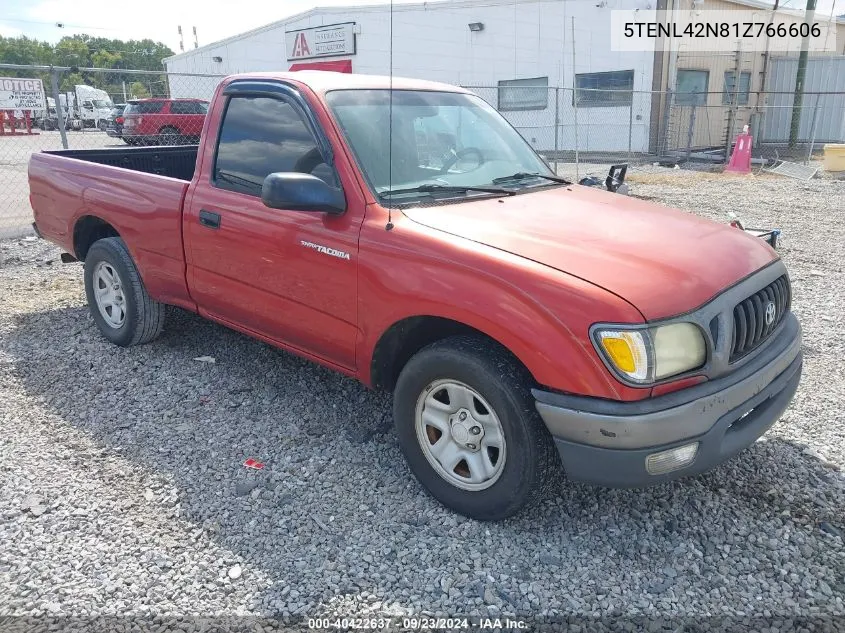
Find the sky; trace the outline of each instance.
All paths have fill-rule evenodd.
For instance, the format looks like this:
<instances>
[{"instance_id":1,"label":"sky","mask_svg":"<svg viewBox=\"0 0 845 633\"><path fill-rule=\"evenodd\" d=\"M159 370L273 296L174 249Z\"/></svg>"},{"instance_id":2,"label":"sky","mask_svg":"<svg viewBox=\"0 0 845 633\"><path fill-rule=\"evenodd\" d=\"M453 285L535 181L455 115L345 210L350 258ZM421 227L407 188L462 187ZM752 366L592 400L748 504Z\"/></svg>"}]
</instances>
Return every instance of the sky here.
<instances>
[{"instance_id":1,"label":"sky","mask_svg":"<svg viewBox=\"0 0 845 633\"><path fill-rule=\"evenodd\" d=\"M179 47L178 25L182 25L186 49L193 47L192 27L196 27L200 46L208 44L281 19L317 6L335 6L389 3L389 0L237 0L123 0L116 2L108 0L0 0L0 35L11 36L24 35L54 43L66 34L85 33L95 36L124 39L151 39L162 42L178 53ZM845 0L818 0L818 12L829 15L833 6L838 14L845 14ZM790 8L802 8L807 0L781 0L781 5ZM410 0L394 0L397 3Z\"/></svg>"},{"instance_id":2,"label":"sky","mask_svg":"<svg viewBox=\"0 0 845 633\"><path fill-rule=\"evenodd\" d=\"M196 25L199 45L205 45L319 6L335 6L389 3L389 0L273 0L238 0L224 2L220 0L124 0L116 2L108 0L0 0L0 35L9 36L21 35L54 42L66 35L85 33L95 36L124 39L151 39L162 42L179 53L179 38L177 27L182 26L186 49L193 46L192 28ZM62 29L56 23L65 24Z\"/></svg>"}]
</instances>

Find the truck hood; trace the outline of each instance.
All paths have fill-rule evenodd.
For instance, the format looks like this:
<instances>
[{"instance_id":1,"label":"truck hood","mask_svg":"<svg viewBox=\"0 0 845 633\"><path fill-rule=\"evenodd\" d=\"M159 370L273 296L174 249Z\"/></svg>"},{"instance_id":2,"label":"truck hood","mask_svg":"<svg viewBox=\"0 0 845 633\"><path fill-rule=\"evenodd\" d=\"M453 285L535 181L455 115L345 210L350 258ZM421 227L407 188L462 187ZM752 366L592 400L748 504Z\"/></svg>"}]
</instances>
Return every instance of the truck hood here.
<instances>
[{"instance_id":1,"label":"truck hood","mask_svg":"<svg viewBox=\"0 0 845 633\"><path fill-rule=\"evenodd\" d=\"M777 259L775 251L762 241L726 224L720 224L674 209L589 187L573 185L528 192L514 196L407 209L403 213L415 222L538 262L593 283L629 301L649 320L675 316L699 307L726 288Z\"/></svg>"}]
</instances>

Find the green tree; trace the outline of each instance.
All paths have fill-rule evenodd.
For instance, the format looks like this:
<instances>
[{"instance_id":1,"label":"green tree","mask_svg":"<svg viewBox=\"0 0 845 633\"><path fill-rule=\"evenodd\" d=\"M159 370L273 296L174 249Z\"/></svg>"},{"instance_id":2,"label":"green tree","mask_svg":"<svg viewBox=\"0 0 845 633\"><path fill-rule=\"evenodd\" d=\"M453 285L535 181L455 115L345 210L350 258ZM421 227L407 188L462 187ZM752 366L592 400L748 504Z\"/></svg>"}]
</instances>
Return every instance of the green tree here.
<instances>
[{"instance_id":1,"label":"green tree","mask_svg":"<svg viewBox=\"0 0 845 633\"><path fill-rule=\"evenodd\" d=\"M142 82L137 81L132 83L129 87L129 98L145 98L150 96L149 90L147 88Z\"/></svg>"},{"instance_id":2,"label":"green tree","mask_svg":"<svg viewBox=\"0 0 845 633\"><path fill-rule=\"evenodd\" d=\"M108 69L112 72L80 71L60 74L60 91L73 90L74 85L85 84L106 90L115 101L123 99L123 83L127 86L135 97L151 96L149 86L153 86L157 93L167 94L166 79L161 73L163 69L162 59L174 54L172 50L162 43L148 39L128 41L78 34L64 37L55 45L25 37L0 37L0 63L28 65L51 65L84 68L90 67ZM3 71L5 75L41 78L48 90L50 85L49 73L25 70ZM126 69L151 71L149 76L121 72Z\"/></svg>"},{"instance_id":3,"label":"green tree","mask_svg":"<svg viewBox=\"0 0 845 633\"><path fill-rule=\"evenodd\" d=\"M71 36L65 36L54 46L49 43L32 39L25 36L7 37L0 36L0 63L35 65L56 65L67 66L162 71L162 59L174 55L172 50L164 44L149 39L128 41L78 34Z\"/></svg>"},{"instance_id":4,"label":"green tree","mask_svg":"<svg viewBox=\"0 0 845 633\"><path fill-rule=\"evenodd\" d=\"M82 36L63 37L56 46L54 50L57 65L67 66L86 67L91 65L91 54L87 45Z\"/></svg>"},{"instance_id":5,"label":"green tree","mask_svg":"<svg viewBox=\"0 0 845 633\"><path fill-rule=\"evenodd\" d=\"M120 53L116 53L105 50L96 50L91 55L91 60L93 67L100 68L117 68L122 58Z\"/></svg>"},{"instance_id":6,"label":"green tree","mask_svg":"<svg viewBox=\"0 0 845 633\"><path fill-rule=\"evenodd\" d=\"M0 36L0 59L3 63L18 64L25 64L48 65L53 62L53 48L49 43L36 40L22 36L14 38Z\"/></svg>"},{"instance_id":7,"label":"green tree","mask_svg":"<svg viewBox=\"0 0 845 633\"><path fill-rule=\"evenodd\" d=\"M66 73L61 75L60 90L62 92L74 91L74 86L86 83L81 73Z\"/></svg>"}]
</instances>

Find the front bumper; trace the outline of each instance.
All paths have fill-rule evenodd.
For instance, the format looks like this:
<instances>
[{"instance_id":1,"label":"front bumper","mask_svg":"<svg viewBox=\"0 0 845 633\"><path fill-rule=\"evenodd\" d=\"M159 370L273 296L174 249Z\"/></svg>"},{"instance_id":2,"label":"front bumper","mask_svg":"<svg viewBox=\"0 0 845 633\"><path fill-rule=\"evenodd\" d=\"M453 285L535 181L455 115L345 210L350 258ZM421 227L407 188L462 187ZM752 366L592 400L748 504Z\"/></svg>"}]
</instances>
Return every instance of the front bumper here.
<instances>
[{"instance_id":1,"label":"front bumper","mask_svg":"<svg viewBox=\"0 0 845 633\"><path fill-rule=\"evenodd\" d=\"M800 379L802 365L800 324L790 312L776 336L757 357L734 372L720 378L673 393L643 401L625 403L533 390L537 409L553 437L569 479L612 487L642 487L709 470L752 444L778 420L794 395ZM698 446L694 461L678 469L657 475L650 474L646 468L646 459L649 455L697 442Z\"/></svg>"}]
</instances>

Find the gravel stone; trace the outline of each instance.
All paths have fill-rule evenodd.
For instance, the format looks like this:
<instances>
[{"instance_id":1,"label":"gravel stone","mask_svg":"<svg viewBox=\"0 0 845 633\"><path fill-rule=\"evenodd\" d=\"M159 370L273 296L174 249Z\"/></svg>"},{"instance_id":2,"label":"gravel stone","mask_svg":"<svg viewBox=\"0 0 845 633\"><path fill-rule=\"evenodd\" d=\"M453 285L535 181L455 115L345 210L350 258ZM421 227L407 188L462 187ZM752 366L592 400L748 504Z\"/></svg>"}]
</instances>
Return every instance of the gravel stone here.
<instances>
[{"instance_id":1,"label":"gravel stone","mask_svg":"<svg viewBox=\"0 0 845 633\"><path fill-rule=\"evenodd\" d=\"M159 621L161 630L210 630L193 613L234 619L327 615L532 614L580 617L584 632L602 615L692 617L703 632L719 615L749 622L732 630L761 630L760 616L780 631L811 629L802 618L845 617L845 547L842 536L845 501L845 361L838 343L845 306L845 182L821 179L804 182L764 175L733 177L657 169L628 171L633 193L725 222L731 209L748 225L782 229L780 253L790 270L796 311L804 330L804 374L792 405L762 440L711 473L642 490L609 490L560 481L541 505L501 524L471 522L440 507L411 477L391 430L391 396L368 391L352 380L177 309L169 310L164 335L154 343L129 349L110 345L97 331L85 305L81 263L59 264L59 249L41 240L0 240L0 488L0 618L54 614L55 630L74 630L65 617L139 616ZM99 630L141 630L126 618ZM266 464L259 474L242 467L249 456Z\"/></svg>"},{"instance_id":2,"label":"gravel stone","mask_svg":"<svg viewBox=\"0 0 845 633\"><path fill-rule=\"evenodd\" d=\"M251 493L259 484L255 481L241 481L236 484L235 492L236 496L242 497Z\"/></svg>"},{"instance_id":3,"label":"gravel stone","mask_svg":"<svg viewBox=\"0 0 845 633\"><path fill-rule=\"evenodd\" d=\"M235 580L239 579L242 574L242 569L240 565L235 565L228 570L227 574L230 579Z\"/></svg>"},{"instance_id":4,"label":"gravel stone","mask_svg":"<svg viewBox=\"0 0 845 633\"><path fill-rule=\"evenodd\" d=\"M831 523L825 521L821 522L819 526L822 531L829 534L840 537L842 536L842 531L838 528L832 525Z\"/></svg>"}]
</instances>

